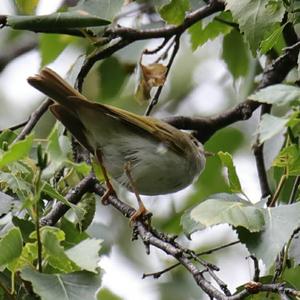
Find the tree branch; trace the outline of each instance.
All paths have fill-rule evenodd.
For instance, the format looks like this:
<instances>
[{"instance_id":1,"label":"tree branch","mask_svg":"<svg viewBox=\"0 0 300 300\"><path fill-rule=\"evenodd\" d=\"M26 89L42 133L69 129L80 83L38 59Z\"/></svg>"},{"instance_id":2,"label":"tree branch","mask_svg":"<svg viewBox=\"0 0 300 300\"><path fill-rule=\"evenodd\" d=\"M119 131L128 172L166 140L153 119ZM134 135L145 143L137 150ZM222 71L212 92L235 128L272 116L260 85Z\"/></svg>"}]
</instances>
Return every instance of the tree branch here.
<instances>
[{"instance_id":1,"label":"tree branch","mask_svg":"<svg viewBox=\"0 0 300 300\"><path fill-rule=\"evenodd\" d=\"M75 187L71 189L65 197L70 203L77 204L81 199L84 194L91 190L92 186L95 184L96 180L95 176L92 174L90 174L79 182ZM70 208L69 206L62 203L63 202L58 202L54 207L49 213L49 214L42 218L40 222L43 226L47 225L50 226L54 226L58 221ZM103 187L102 190L104 194L105 189ZM99 190L100 192L100 187Z\"/></svg>"},{"instance_id":2,"label":"tree branch","mask_svg":"<svg viewBox=\"0 0 300 300\"><path fill-rule=\"evenodd\" d=\"M177 26L169 26L161 28L155 29L140 30L131 28L127 28L118 26L115 28L111 27L106 29L104 36L108 38L108 40L119 39L111 46L107 46L103 49L101 49L95 54L90 55L86 60L79 74L78 73L77 84L78 90L81 91L82 89L83 83L86 76L96 62L109 56L110 56L117 51L136 41L149 39L156 38L165 38L167 39L173 36L179 36L188 28L198 21L219 11L221 11L225 9L224 3L218 0L213 0L210 4L199 9L187 15L184 20L182 24Z\"/></svg>"},{"instance_id":3,"label":"tree branch","mask_svg":"<svg viewBox=\"0 0 300 300\"><path fill-rule=\"evenodd\" d=\"M168 123L180 129L191 130L196 130L195 135L201 142L205 142L217 131L238 121L246 120L250 118L255 110L262 104L251 100L245 100L245 101L226 111L212 117L205 118L197 117L174 116L163 119ZM285 53L279 57L270 65L266 69L263 74L263 78L258 87L260 89L278 83L282 82L291 69L296 66L298 54L300 47L300 42L298 42L292 46L285 49Z\"/></svg>"},{"instance_id":4,"label":"tree branch","mask_svg":"<svg viewBox=\"0 0 300 300\"><path fill-rule=\"evenodd\" d=\"M123 27L118 26L114 28L113 27L106 29L106 35L112 37L110 38L115 38L119 37L128 40L133 41L149 39L156 38L166 38L181 34L188 28L198 21L217 12L226 9L223 1L214 0L209 3L209 4L194 11L188 14L187 15L184 20L183 23L177 26L169 26L161 28L140 30L131 28Z\"/></svg>"}]
</instances>

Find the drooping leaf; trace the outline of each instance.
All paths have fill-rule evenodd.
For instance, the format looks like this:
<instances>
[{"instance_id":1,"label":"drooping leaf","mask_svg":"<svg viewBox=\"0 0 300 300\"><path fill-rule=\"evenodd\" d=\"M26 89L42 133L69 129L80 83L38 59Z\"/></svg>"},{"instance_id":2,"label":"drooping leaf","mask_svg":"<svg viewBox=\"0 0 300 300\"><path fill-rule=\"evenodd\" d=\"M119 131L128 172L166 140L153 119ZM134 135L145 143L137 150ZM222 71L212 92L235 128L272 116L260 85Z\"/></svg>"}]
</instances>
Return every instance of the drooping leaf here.
<instances>
[{"instance_id":1,"label":"drooping leaf","mask_svg":"<svg viewBox=\"0 0 300 300\"><path fill-rule=\"evenodd\" d=\"M23 243L22 236L20 230L16 227L12 227L0 240L0 266L3 266L11 262L20 256L22 252L22 247Z\"/></svg>"},{"instance_id":2,"label":"drooping leaf","mask_svg":"<svg viewBox=\"0 0 300 300\"><path fill-rule=\"evenodd\" d=\"M170 2L162 6L159 11L160 15L167 23L177 25L181 24L184 20L186 11L190 8L189 1L190 0L170 0Z\"/></svg>"},{"instance_id":3,"label":"drooping leaf","mask_svg":"<svg viewBox=\"0 0 300 300\"><path fill-rule=\"evenodd\" d=\"M83 270L84 270L92 272L97 273L98 266L99 260L99 252L101 248L101 244L102 242L101 240L93 239L86 239L73 247L67 250L66 251L65 253L69 259L70 259L77 264L76 265L80 267L82 271Z\"/></svg>"},{"instance_id":4,"label":"drooping leaf","mask_svg":"<svg viewBox=\"0 0 300 300\"><path fill-rule=\"evenodd\" d=\"M162 64L158 63L153 63L148 65L144 65L140 62L138 69L138 77L137 86L135 92L135 97L136 97L138 101L142 102L146 101L150 99L150 92L153 87L156 87L161 86L164 84L166 77L167 67Z\"/></svg>"},{"instance_id":5,"label":"drooping leaf","mask_svg":"<svg viewBox=\"0 0 300 300\"><path fill-rule=\"evenodd\" d=\"M273 162L273 166L281 167L286 169L286 172L288 176L296 176L300 175L300 151L298 146L294 144L290 145L290 146L283 148Z\"/></svg>"},{"instance_id":6,"label":"drooping leaf","mask_svg":"<svg viewBox=\"0 0 300 300\"><path fill-rule=\"evenodd\" d=\"M32 134L28 136L23 140L17 142L11 146L10 146L8 150L4 152L0 158L0 168L2 168L11 162L19 160L27 156L28 156L30 149L31 151L33 140L33 136Z\"/></svg>"},{"instance_id":7,"label":"drooping leaf","mask_svg":"<svg viewBox=\"0 0 300 300\"><path fill-rule=\"evenodd\" d=\"M275 84L262 89L249 96L248 99L255 101L281 106L279 105L285 105L295 101L299 101L300 99L300 88L298 87L285 84Z\"/></svg>"},{"instance_id":8,"label":"drooping leaf","mask_svg":"<svg viewBox=\"0 0 300 300\"><path fill-rule=\"evenodd\" d=\"M222 162L223 166L225 166L227 169L228 178L230 187L230 190L234 193L241 193L242 191L241 185L237 174L235 166L234 167L232 156L227 152L225 152L219 151L218 154L219 157Z\"/></svg>"},{"instance_id":9,"label":"drooping leaf","mask_svg":"<svg viewBox=\"0 0 300 300\"><path fill-rule=\"evenodd\" d=\"M197 230L201 230L214 225L223 224L229 224L235 227L243 227L252 232L261 231L265 223L263 210L244 200L235 195L222 193L224 194L217 194L213 195L195 207L185 213L182 218L181 221L185 232L189 234Z\"/></svg>"},{"instance_id":10,"label":"drooping leaf","mask_svg":"<svg viewBox=\"0 0 300 300\"><path fill-rule=\"evenodd\" d=\"M226 8L230 10L234 18L239 24L240 29L242 33L244 33L246 38L249 43L251 51L254 56L256 55L256 51L264 37L271 32L278 23L280 23L284 15L285 11L284 5L282 1L276 1L276 5L267 0L242 0L244 1L236 0L226 0Z\"/></svg>"},{"instance_id":11,"label":"drooping leaf","mask_svg":"<svg viewBox=\"0 0 300 300\"><path fill-rule=\"evenodd\" d=\"M93 274L85 271L72 273L63 275L59 274L48 274L40 273L28 267L21 270L21 276L24 280L32 282L33 290L44 300L69 300L96 299L96 291L100 288L101 284L101 275L97 274Z\"/></svg>"},{"instance_id":12,"label":"drooping leaf","mask_svg":"<svg viewBox=\"0 0 300 300\"><path fill-rule=\"evenodd\" d=\"M229 70L235 79L241 76L246 76L249 66L249 60L248 49L245 44L242 36L237 30L233 30L223 38L223 48L222 57L227 65ZM234 52L233 49L233 44L234 46Z\"/></svg>"},{"instance_id":13,"label":"drooping leaf","mask_svg":"<svg viewBox=\"0 0 300 300\"><path fill-rule=\"evenodd\" d=\"M268 208L264 210L265 226L263 231L258 233L251 233L248 231L240 228L237 230L241 241L246 244L247 247L251 254L254 254L257 258L262 260L268 269L274 264L276 257L290 238L296 228L300 227L300 221L299 217L300 211L300 202L290 205L283 205L273 208Z\"/></svg>"}]
</instances>

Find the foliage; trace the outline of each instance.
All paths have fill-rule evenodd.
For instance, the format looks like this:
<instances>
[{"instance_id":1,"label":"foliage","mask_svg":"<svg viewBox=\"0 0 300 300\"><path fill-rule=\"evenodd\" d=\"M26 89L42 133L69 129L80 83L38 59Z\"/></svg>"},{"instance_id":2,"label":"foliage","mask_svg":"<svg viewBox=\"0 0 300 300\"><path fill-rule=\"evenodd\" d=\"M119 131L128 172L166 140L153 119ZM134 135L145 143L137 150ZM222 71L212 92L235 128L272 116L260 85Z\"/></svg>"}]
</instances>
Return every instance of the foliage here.
<instances>
[{"instance_id":1,"label":"foliage","mask_svg":"<svg viewBox=\"0 0 300 300\"><path fill-rule=\"evenodd\" d=\"M198 68L207 57L198 57L199 51L214 42L218 43L220 57L237 95L246 95L232 119L223 123L222 114L209 119L206 125L216 120L220 121L204 146L206 150L217 154L207 158L206 168L194 185L191 193L183 194L180 208L173 206L168 218L154 215L154 222L160 230L192 238L194 233L223 224L228 224L249 253L264 264L266 271L257 281L262 284L286 283L299 290L299 266L300 162L299 55L298 70L292 71L283 83L281 79L282 65L273 82L266 84L274 67L291 44L288 38L291 28L299 23L299 4L293 0L280 1L274 0L225 0L223 8L220 1L211 1L211 6L204 1L182 0L141 1L81 0L73 7L62 6L52 14L40 16L36 15L39 0L17 1L14 5L14 13L8 16L1 16L1 26L10 28L3 37L3 43L12 44L17 40L27 39L28 31L39 32L34 47L38 49L42 66L59 62L69 48L80 52L80 57L67 66L69 81L80 88L85 79L84 94L89 98L100 98L99 102L118 106L139 113L150 112L159 99L160 110L174 115L180 107L186 105L188 97L197 91L196 78L209 75L197 74ZM15 128L0 130L0 299L120 299L114 292L101 287L103 272L99 266L100 259L111 250L113 243L128 258L141 266L143 262L135 244L130 243L130 229L120 216L102 206L109 224L100 220L96 204L100 200L93 189L87 190L79 196L80 204L70 201L81 183L94 171L99 180L103 177L102 170L79 146L60 123L47 120L46 125L39 124L24 137L20 138L20 130ZM249 136L243 127L223 128L227 125L248 119L252 104L264 107L255 132L255 155L263 144L271 145L274 157L265 172L272 193L256 202L248 195L241 179L236 151L247 151L249 157ZM181 291L177 293L178 283L194 296L199 297L198 287L192 287L184 272L175 270L169 290L159 282L161 295L167 299L181 299ZM46 217L62 204L69 212L52 224L44 223ZM181 127L198 131L194 134L201 139L205 126L199 130L187 122ZM182 250L172 257L196 258L191 252ZM233 104L233 93L228 92L225 101L224 108ZM170 238L151 230L166 243L175 242ZM151 39L160 41L149 45L139 41ZM262 299L262 292L245 299ZM274 141L280 135L283 141L279 147ZM219 252L204 258L214 261ZM257 160L258 172L266 166ZM96 60L101 61L92 69L88 69ZM122 27L124 19L132 28ZM190 116L198 113L189 107ZM208 8L212 7L218 7L201 15ZM252 103L245 108L241 105L245 102ZM242 111L244 118L235 117ZM120 192L121 198L129 195ZM147 249L150 241L144 241ZM266 150L262 155L269 156ZM83 74L87 68L89 74ZM4 127L12 126L8 122Z\"/></svg>"}]
</instances>

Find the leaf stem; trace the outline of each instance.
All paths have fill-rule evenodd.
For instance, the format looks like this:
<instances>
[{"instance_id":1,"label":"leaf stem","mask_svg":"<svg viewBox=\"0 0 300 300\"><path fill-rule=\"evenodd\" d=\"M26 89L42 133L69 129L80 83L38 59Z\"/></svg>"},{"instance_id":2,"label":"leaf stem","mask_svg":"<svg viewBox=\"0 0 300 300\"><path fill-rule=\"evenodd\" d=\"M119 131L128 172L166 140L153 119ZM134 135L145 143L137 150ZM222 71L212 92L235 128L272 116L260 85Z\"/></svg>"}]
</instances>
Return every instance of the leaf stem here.
<instances>
[{"instance_id":1,"label":"leaf stem","mask_svg":"<svg viewBox=\"0 0 300 300\"><path fill-rule=\"evenodd\" d=\"M35 224L37 239L38 260L37 263L38 267L38 271L42 273L42 247L40 231L40 221L39 204L41 192L41 176L42 172L41 169L39 169L37 175L35 185L35 197L34 201L35 219Z\"/></svg>"},{"instance_id":2,"label":"leaf stem","mask_svg":"<svg viewBox=\"0 0 300 300\"><path fill-rule=\"evenodd\" d=\"M279 182L275 192L272 198L271 199L270 204L269 202L268 207L274 207L276 202L283 187L288 177L289 176L285 173L286 174L282 175Z\"/></svg>"}]
</instances>

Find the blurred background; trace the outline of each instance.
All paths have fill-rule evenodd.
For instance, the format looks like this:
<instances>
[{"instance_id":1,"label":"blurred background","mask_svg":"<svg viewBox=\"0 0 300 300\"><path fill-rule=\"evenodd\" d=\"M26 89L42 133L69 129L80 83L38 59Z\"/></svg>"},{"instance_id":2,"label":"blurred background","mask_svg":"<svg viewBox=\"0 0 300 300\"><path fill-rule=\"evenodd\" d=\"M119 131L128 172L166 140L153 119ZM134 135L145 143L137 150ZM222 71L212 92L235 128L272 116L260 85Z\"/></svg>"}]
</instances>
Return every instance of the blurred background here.
<instances>
[{"instance_id":1,"label":"blurred background","mask_svg":"<svg viewBox=\"0 0 300 300\"><path fill-rule=\"evenodd\" d=\"M200 291L189 274L181 266L163 275L158 279L148 277L142 280L142 274L160 271L175 262L157 249L151 248L151 254L146 256L144 245L139 241L131 242L131 230L127 220L109 207L103 207L98 200L97 214L94 221L88 230L89 235L104 239L103 255L100 264L104 271L103 282L103 299L150 300L207 299L205 295L199 295ZM193 51L189 34L184 34L181 39L180 49L173 65L157 106L152 114L158 118L172 115L209 116L217 114L241 102L255 88L252 83L260 64L248 54L247 63L249 64L245 75L234 79L222 57L222 48L223 38L218 37ZM42 65L48 64L63 77L89 45L77 38L56 35L36 34L29 32L18 32L5 28L0 30L0 129L8 128L27 120L32 111L44 100L43 96L27 84L26 78L36 73ZM148 104L136 101L134 97L137 76L134 70L141 56L143 49L152 49L158 46L162 40L136 42L96 65L87 78L84 87L84 92L88 97L142 114ZM209 157L205 170L195 184L175 194L157 197L143 197L146 206L153 214L153 225L161 231L172 234L181 233L180 218L185 210L200 202L210 195L219 192L228 192L224 171L218 157ZM260 200L260 192L255 163L251 148L254 141L258 116L256 112L250 120L238 123L215 134L205 145L205 149L212 152L227 151L232 154L244 191L252 202ZM243 245L235 245L205 257L220 268L219 277L228 283L230 291L250 280L253 273L252 261L245 259L248 253ZM229 226L221 225L193 234L190 239L182 235L178 238L184 245L199 252L219 246L236 240L236 234ZM36 136L45 140L55 120L48 112L35 127ZM45 1L40 0L37 9L37 14L46 14L56 11L61 4L60 0ZM17 8L12 0L0 0L0 14L16 14ZM2 65L15 48L26 46L31 49ZM134 197L120 189L119 197L136 206ZM266 146L268 160L267 165L271 162L276 152L273 144L272 148ZM144 62L153 62L156 57L146 56ZM131 20L123 18L122 23L130 25ZM276 144L281 145L282 141L279 137Z\"/></svg>"}]
</instances>

